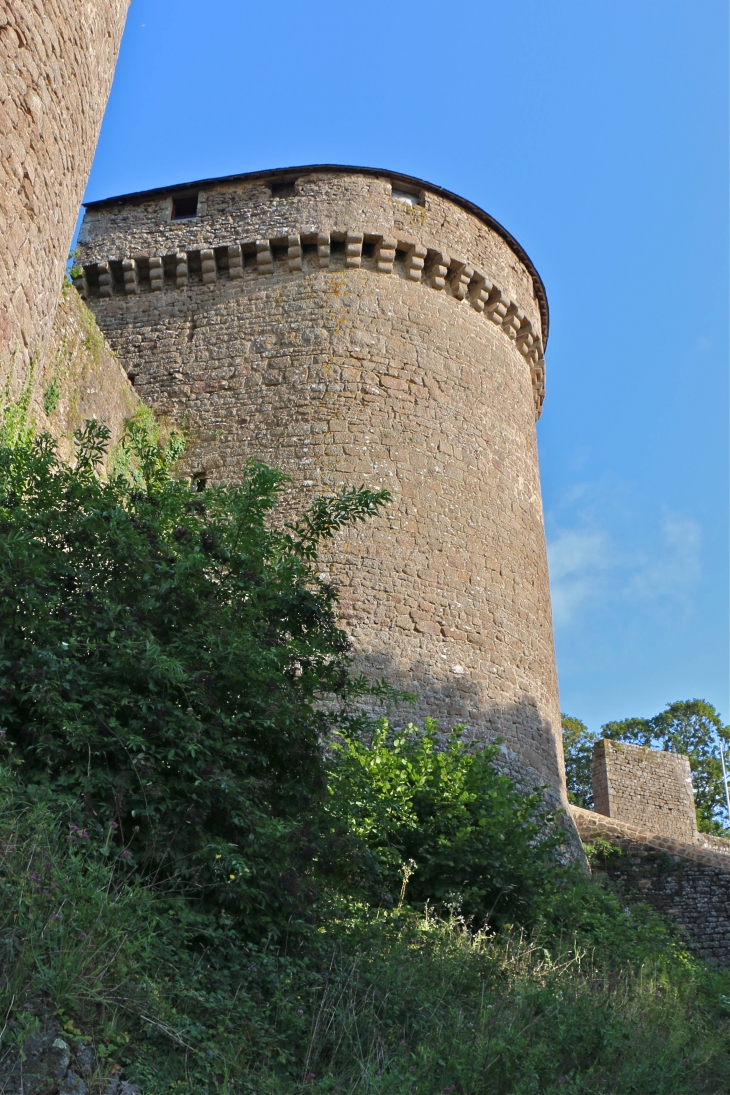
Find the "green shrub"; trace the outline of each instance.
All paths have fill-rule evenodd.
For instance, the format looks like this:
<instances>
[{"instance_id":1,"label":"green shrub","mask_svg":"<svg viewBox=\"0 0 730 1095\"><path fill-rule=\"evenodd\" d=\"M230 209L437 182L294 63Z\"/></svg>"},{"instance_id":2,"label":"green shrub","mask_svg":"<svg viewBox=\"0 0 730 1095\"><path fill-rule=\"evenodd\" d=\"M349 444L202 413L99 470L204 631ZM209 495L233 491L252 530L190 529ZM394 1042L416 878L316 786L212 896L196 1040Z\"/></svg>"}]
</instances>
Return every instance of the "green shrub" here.
<instances>
[{"instance_id":1,"label":"green shrub","mask_svg":"<svg viewBox=\"0 0 730 1095\"><path fill-rule=\"evenodd\" d=\"M185 876L198 891L230 909L256 933L311 914L312 895L306 847L298 833L299 817L321 796L324 778L321 744L333 728L358 721L351 704L367 687L350 676L349 642L335 621L335 591L317 577L317 546L342 527L376 512L389 496L361 489L318 500L293 526L277 527L270 519L285 478L278 472L251 462L240 485L195 493L171 475L182 445L175 435L161 448L148 417L132 422L115 471L107 480L98 475L109 432L93 422L77 435L74 467L60 461L49 435L36 439L12 421L0 449L0 723L12 763L20 768L24 782L51 789L59 809L73 808L75 822L148 874L161 871Z\"/></svg>"},{"instance_id":2,"label":"green shrub","mask_svg":"<svg viewBox=\"0 0 730 1095\"><path fill-rule=\"evenodd\" d=\"M721 1095L730 1071L730 977L690 958L649 910L624 911L615 897L589 881L566 884L550 921L525 931L472 932L460 918L416 914L406 907L380 912L350 902L340 918L330 915L311 936L251 943L224 910L205 911L185 889L149 884L95 840L59 817L54 800L28 794L14 779L0 773L0 1008L5 1017L0 1052L12 1052L52 1011L61 1022L67 1039L95 1043L105 1072L120 1066L145 1094L302 1095L307 1092L377 1095L580 1095Z\"/></svg>"},{"instance_id":3,"label":"green shrub","mask_svg":"<svg viewBox=\"0 0 730 1095\"><path fill-rule=\"evenodd\" d=\"M391 907L405 900L416 909L456 910L481 927L487 919L493 926L515 921L525 924L536 918L557 877L559 837L540 791L526 793L498 769L499 745L484 747L466 744L457 728L445 743L438 738L436 724L428 721L423 733L411 725L393 734L384 720L369 737L341 735L334 745L328 773L328 817L330 838L350 839L350 854L331 857L347 869L338 876L341 888L352 886L371 902Z\"/></svg>"}]
</instances>

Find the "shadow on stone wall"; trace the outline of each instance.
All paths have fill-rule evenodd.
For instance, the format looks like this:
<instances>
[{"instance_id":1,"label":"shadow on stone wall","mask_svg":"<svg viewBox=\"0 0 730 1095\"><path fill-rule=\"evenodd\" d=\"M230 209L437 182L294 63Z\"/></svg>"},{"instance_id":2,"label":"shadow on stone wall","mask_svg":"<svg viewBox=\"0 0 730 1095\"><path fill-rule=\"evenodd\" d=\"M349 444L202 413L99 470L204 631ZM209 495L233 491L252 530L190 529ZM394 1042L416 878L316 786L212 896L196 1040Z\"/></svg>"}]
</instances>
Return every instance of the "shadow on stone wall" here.
<instances>
[{"instance_id":1,"label":"shadow on stone wall","mask_svg":"<svg viewBox=\"0 0 730 1095\"><path fill-rule=\"evenodd\" d=\"M566 833L569 856L583 866L586 862L581 843L569 809L564 781L561 737L556 734L550 721L540 713L536 698L527 694L522 701L501 703L485 699L478 682L467 679L456 684L436 676L426 661L415 664L408 673L391 663L387 656L379 654L373 659L355 656L355 670L377 679L382 679L401 692L415 692L414 681L418 684L418 696L414 704L404 702L388 707L381 703L366 704L365 709L374 716L388 718L393 728L399 729L410 723L422 728L427 717L435 718L440 732L445 738L456 725L464 725L464 740L488 745L500 740L501 767L518 785L528 792L539 788L550 808L561 812Z\"/></svg>"}]
</instances>

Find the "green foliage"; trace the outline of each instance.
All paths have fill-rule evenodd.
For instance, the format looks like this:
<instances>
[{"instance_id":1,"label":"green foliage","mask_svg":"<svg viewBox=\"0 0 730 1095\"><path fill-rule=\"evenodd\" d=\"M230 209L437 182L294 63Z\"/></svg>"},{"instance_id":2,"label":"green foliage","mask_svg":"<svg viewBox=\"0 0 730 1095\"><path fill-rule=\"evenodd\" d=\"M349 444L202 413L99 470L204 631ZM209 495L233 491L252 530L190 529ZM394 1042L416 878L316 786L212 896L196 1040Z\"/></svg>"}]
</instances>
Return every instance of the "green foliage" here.
<instances>
[{"instance_id":1,"label":"green foliage","mask_svg":"<svg viewBox=\"0 0 730 1095\"><path fill-rule=\"evenodd\" d=\"M58 377L54 376L44 390L43 399L43 404L44 412L49 416L57 409L60 399L60 386Z\"/></svg>"},{"instance_id":2,"label":"green foliage","mask_svg":"<svg viewBox=\"0 0 730 1095\"><path fill-rule=\"evenodd\" d=\"M84 269L78 264L78 260L80 257L80 248L76 248L68 255L66 274L67 278L72 280L82 275Z\"/></svg>"},{"instance_id":3,"label":"green foliage","mask_svg":"<svg viewBox=\"0 0 730 1095\"><path fill-rule=\"evenodd\" d=\"M34 434L34 425L30 416L30 412L37 361L37 354L31 360L26 381L17 400L11 400L8 386L0 398L0 450L13 451L18 448L28 446L32 441Z\"/></svg>"},{"instance_id":4,"label":"green foliage","mask_svg":"<svg viewBox=\"0 0 730 1095\"><path fill-rule=\"evenodd\" d=\"M174 435L161 447L147 417L131 422L114 474L104 481L97 472L109 437L104 427L90 422L77 434L75 466L62 464L48 435L36 439L7 416L6 443L0 446L0 720L12 764L21 766L25 784L49 787L60 806L74 810L74 821L105 841L111 855L125 854L145 872L180 872L208 898L230 909L254 931L308 915L314 896L297 824L302 811L322 794L323 772L320 743L334 727L357 722L351 706L366 684L350 678L349 642L335 621L335 591L319 580L314 564L317 544L336 530L375 512L387 499L386 492L350 491L318 502L298 523L280 529L269 520L285 478L278 472L251 462L240 485L194 494L171 474L182 443Z\"/></svg>"},{"instance_id":5,"label":"green foliage","mask_svg":"<svg viewBox=\"0 0 730 1095\"><path fill-rule=\"evenodd\" d=\"M608 723L602 727L602 735L613 740L624 741L687 755L690 761L699 829L723 833L723 826L729 828L719 748L719 741L724 742L726 751L730 745L730 727L724 727L716 709L704 700L694 699L671 703L659 714L650 719L632 718Z\"/></svg>"},{"instance_id":6,"label":"green foliage","mask_svg":"<svg viewBox=\"0 0 730 1095\"><path fill-rule=\"evenodd\" d=\"M540 908L556 877L558 838L540 792L523 793L498 769L499 745L482 748L468 745L457 728L444 744L438 740L436 724L429 720L423 733L412 725L391 734L386 720L381 722L367 742L360 736L343 736L334 744L329 773L327 817L338 854L331 858L347 869L338 884L347 891L353 888L373 903L391 907L406 897L413 908L455 909L478 924L528 923ZM346 834L352 844L350 854L343 857L336 840Z\"/></svg>"},{"instance_id":7,"label":"green foliage","mask_svg":"<svg viewBox=\"0 0 730 1095\"><path fill-rule=\"evenodd\" d=\"M596 737L581 720L562 714L561 719L566 781L569 801L573 804L586 809L593 809L592 765L593 747Z\"/></svg>"},{"instance_id":8,"label":"green foliage","mask_svg":"<svg viewBox=\"0 0 730 1095\"><path fill-rule=\"evenodd\" d=\"M645 908L626 910L612 893L555 865L556 839L539 793L524 793L498 771L498 749L473 750L457 731L443 744L432 726L392 733L357 713L366 682L352 678L348 638L336 624L336 592L317 577L317 548L340 528L376 513L389 496L360 489L319 500L293 525L272 520L284 479L280 473L252 462L239 486L193 493L173 476L182 438L162 438L148 411L133 420L104 480L99 471L109 434L91 422L77 435L74 467L62 464L49 437L33 438L28 399L23 406L6 406L0 419L0 722L7 764L0 772L0 1008L6 1019L0 1042L11 1051L54 1010L69 1039L93 1039L106 1072L121 1065L146 1094L254 1095L346 1092L350 1095L553 1095L687 1095L719 1092L728 1074L729 979L687 956L663 923Z\"/></svg>"},{"instance_id":9,"label":"green foliage","mask_svg":"<svg viewBox=\"0 0 730 1095\"><path fill-rule=\"evenodd\" d=\"M32 795L15 779L0 771L0 1008L7 1022L0 1038L4 1053L19 1045L42 1022L43 1000L51 1000L68 1040L95 1042L105 1074L120 1065L146 1095L174 1095L181 1092L271 1095L344 1092L348 1095L562 1095L709 1095L723 1091L730 1066L730 975L709 969L687 955L656 916L641 907L625 911L616 897L588 879L565 878L544 919L533 931L471 932L461 919L419 915L406 908L377 913L352 903L342 915L329 917L310 938L257 944L242 939L230 915L203 909L182 890L143 882L130 866L105 854L105 845L59 816L55 799L41 791Z\"/></svg>"}]
</instances>

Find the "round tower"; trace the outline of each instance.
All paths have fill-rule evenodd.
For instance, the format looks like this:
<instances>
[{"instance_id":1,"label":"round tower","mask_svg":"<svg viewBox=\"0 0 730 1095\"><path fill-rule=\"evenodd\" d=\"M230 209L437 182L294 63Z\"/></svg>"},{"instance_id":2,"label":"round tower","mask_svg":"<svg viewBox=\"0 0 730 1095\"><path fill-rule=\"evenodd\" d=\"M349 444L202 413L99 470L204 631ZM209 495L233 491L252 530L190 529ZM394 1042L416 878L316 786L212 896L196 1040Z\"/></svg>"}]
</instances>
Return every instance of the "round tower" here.
<instances>
[{"instance_id":1,"label":"round tower","mask_svg":"<svg viewBox=\"0 0 730 1095\"><path fill-rule=\"evenodd\" d=\"M186 458L191 479L209 483L235 481L249 456L277 465L291 476L290 504L301 509L309 497L347 484L389 488L394 500L385 515L339 537L324 563L340 590L342 616L355 642L358 668L417 695L415 709L400 714L419 722L432 715L444 730L462 722L474 738L503 737L513 769L533 784L545 784L565 803L559 709L535 429L543 398L548 311L542 282L524 251L496 221L468 201L416 179L379 170L319 166L237 176L115 198L88 205L80 240L84 273L77 283L143 399L171 422L185 422L193 440Z\"/></svg>"}]
</instances>

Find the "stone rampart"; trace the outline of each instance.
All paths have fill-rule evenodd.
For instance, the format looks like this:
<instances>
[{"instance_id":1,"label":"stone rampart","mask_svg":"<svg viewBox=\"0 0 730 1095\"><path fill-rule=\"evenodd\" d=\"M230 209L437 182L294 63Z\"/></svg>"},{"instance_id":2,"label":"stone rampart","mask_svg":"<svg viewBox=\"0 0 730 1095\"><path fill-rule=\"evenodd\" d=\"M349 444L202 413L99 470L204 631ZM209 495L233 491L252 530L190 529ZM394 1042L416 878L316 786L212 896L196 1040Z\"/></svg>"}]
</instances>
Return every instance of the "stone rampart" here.
<instances>
[{"instance_id":1,"label":"stone rampart","mask_svg":"<svg viewBox=\"0 0 730 1095\"><path fill-rule=\"evenodd\" d=\"M51 330L67 256L110 87L129 0L105 0L104 4L73 0L0 0L0 241L0 369L3 381L9 377L15 394L25 378L30 358L42 355Z\"/></svg>"},{"instance_id":2,"label":"stone rampart","mask_svg":"<svg viewBox=\"0 0 730 1095\"><path fill-rule=\"evenodd\" d=\"M80 237L84 273L79 286L140 395L163 418L186 425L191 437L186 472L201 483L235 481L249 456L281 466L292 478L286 505L296 510L320 492L361 483L393 492L388 514L338 538L324 565L340 589L342 614L355 642L358 668L417 694L416 708L398 712L397 718L435 716L444 728L463 722L477 739L502 735L515 767L530 783L548 784L557 801L565 801L559 714L535 429L543 394L547 307L540 279L517 243L477 207L417 180L355 169L305 168L129 196L89 206Z\"/></svg>"},{"instance_id":3,"label":"stone rampart","mask_svg":"<svg viewBox=\"0 0 730 1095\"><path fill-rule=\"evenodd\" d=\"M616 820L578 807L571 807L571 814L584 844L596 846L597 855L592 857L593 869L606 874L617 884L627 901L644 901L676 923L691 950L717 964L730 965L730 841L704 842L701 836L692 844L654 833L650 828Z\"/></svg>"}]
</instances>

